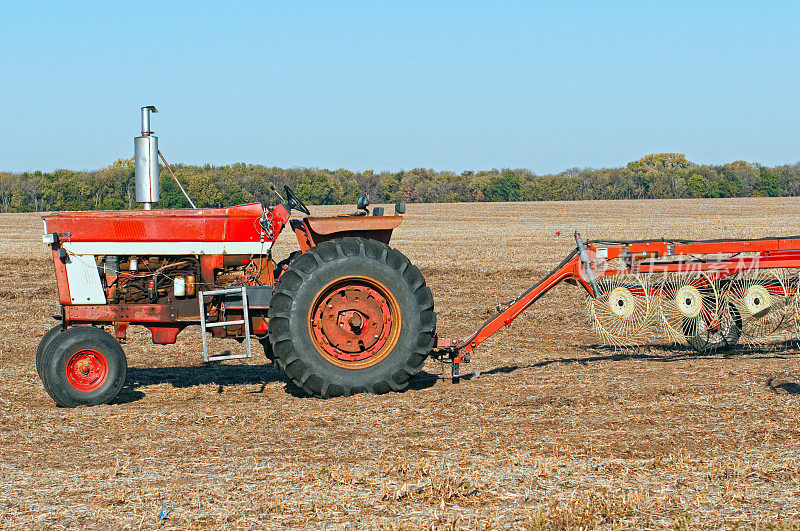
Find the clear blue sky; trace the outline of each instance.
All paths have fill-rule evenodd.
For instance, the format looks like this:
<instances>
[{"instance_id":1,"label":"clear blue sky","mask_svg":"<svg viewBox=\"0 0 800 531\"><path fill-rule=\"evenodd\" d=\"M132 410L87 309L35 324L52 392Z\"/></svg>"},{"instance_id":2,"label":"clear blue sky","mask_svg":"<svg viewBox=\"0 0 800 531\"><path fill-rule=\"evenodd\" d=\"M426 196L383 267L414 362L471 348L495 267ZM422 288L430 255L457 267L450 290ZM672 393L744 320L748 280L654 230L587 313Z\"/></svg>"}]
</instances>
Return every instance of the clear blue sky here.
<instances>
[{"instance_id":1,"label":"clear blue sky","mask_svg":"<svg viewBox=\"0 0 800 531\"><path fill-rule=\"evenodd\" d=\"M0 138L0 170L95 169L132 154L142 104L159 107L152 124L167 160L194 164L246 162L270 165L387 170L421 167L453 170L526 167L540 174L572 167L617 167L651 152L684 152L694 162L718 163L741 159L770 165L800 161L800 3L796 2L240 2L8 2L0 15L0 94L3 104Z\"/></svg>"}]
</instances>

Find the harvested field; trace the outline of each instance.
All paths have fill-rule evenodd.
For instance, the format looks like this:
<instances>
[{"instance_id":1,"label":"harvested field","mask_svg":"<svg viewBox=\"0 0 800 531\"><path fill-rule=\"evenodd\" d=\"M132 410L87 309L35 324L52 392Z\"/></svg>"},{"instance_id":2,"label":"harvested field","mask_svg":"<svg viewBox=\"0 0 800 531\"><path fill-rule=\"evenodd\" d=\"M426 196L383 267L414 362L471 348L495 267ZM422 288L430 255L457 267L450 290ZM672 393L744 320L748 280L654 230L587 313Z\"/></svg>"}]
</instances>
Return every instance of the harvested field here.
<instances>
[{"instance_id":1,"label":"harvested field","mask_svg":"<svg viewBox=\"0 0 800 531\"><path fill-rule=\"evenodd\" d=\"M367 527L398 528L643 528L800 528L800 352L795 348L735 350L725 355L703 356L671 346L617 352L597 345L582 314L576 287L562 285L478 349L466 371L480 374L453 386L432 360L406 393L321 400L305 397L258 354L249 362L203 367L199 333L187 330L173 346L155 347L144 333L136 332L128 342L129 379L119 401L113 405L74 409L58 409L43 390L34 370L34 352L39 338L53 325L51 304L57 301L51 259L40 239L41 222L36 214L0 215L0 276L2 283L0 342L0 527L179 528ZM488 204L411 205L392 243L420 267L434 293L441 335L464 337L484 320L495 303L511 299L539 279L575 245L569 234L576 228L589 238L754 237L800 234L800 206L795 198ZM288 230L274 253L280 258L297 246ZM313 208L319 214L352 210L349 206ZM167 521L157 520L164 503L171 509Z\"/></svg>"}]
</instances>

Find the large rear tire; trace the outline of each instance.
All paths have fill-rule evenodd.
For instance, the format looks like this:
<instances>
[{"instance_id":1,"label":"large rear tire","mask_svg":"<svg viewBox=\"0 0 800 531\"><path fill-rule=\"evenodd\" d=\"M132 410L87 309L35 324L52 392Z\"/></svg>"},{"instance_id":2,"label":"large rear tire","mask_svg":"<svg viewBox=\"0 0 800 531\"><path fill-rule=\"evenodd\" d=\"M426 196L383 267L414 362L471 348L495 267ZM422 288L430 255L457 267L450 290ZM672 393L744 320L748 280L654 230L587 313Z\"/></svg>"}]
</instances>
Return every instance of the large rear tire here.
<instances>
[{"instance_id":1,"label":"large rear tire","mask_svg":"<svg viewBox=\"0 0 800 531\"><path fill-rule=\"evenodd\" d=\"M46 391L57 404L64 407L75 407L83 405L95 405L109 403L119 394L125 382L127 371L127 361L123 350L115 338L101 329L89 326L77 326L55 336L45 350L41 365L41 378Z\"/></svg>"},{"instance_id":2,"label":"large rear tire","mask_svg":"<svg viewBox=\"0 0 800 531\"><path fill-rule=\"evenodd\" d=\"M269 335L278 368L309 394L320 397L346 396L361 392L382 393L406 389L410 379L421 370L433 347L436 322L432 294L419 270L401 253L380 242L362 238L348 237L320 243L294 260L275 285L269 313Z\"/></svg>"}]
</instances>

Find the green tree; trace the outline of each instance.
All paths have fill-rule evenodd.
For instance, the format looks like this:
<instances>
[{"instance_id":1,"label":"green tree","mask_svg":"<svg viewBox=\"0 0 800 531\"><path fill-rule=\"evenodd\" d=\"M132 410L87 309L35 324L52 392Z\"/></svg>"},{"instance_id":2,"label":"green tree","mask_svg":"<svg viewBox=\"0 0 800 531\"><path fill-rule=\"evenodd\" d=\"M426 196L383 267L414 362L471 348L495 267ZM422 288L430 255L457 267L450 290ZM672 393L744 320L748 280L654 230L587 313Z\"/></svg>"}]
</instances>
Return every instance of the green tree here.
<instances>
[{"instance_id":1,"label":"green tree","mask_svg":"<svg viewBox=\"0 0 800 531\"><path fill-rule=\"evenodd\" d=\"M342 187L339 181L324 173L318 172L314 172L307 176L297 187L297 192L302 201L313 205L336 204L340 203L342 198Z\"/></svg>"},{"instance_id":2,"label":"green tree","mask_svg":"<svg viewBox=\"0 0 800 531\"><path fill-rule=\"evenodd\" d=\"M484 195L488 201L517 201L521 199L522 193L523 179L510 169L502 172L499 176L495 177L484 190Z\"/></svg>"},{"instance_id":3,"label":"green tree","mask_svg":"<svg viewBox=\"0 0 800 531\"><path fill-rule=\"evenodd\" d=\"M761 167L759 172L760 178L758 188L762 195L772 197L778 196L780 191L780 178L778 172L770 168Z\"/></svg>"},{"instance_id":4,"label":"green tree","mask_svg":"<svg viewBox=\"0 0 800 531\"><path fill-rule=\"evenodd\" d=\"M687 183L689 195L694 198L709 197L709 193L712 191L708 181L703 176L696 173L693 173L689 178Z\"/></svg>"},{"instance_id":5,"label":"green tree","mask_svg":"<svg viewBox=\"0 0 800 531\"><path fill-rule=\"evenodd\" d=\"M677 153L656 153L647 155L638 160L628 164L628 169L632 170L650 168L673 170L678 169L686 169L693 165L687 160L683 154Z\"/></svg>"}]
</instances>

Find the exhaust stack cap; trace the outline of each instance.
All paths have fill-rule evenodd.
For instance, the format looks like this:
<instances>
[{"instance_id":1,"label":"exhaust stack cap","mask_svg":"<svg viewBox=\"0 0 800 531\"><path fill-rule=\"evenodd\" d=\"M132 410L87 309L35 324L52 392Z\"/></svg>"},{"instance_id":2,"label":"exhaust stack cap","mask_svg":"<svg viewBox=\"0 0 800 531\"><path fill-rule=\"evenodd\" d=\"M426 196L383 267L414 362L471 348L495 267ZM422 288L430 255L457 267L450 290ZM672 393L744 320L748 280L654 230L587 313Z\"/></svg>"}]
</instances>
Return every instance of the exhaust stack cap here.
<instances>
[{"instance_id":1,"label":"exhaust stack cap","mask_svg":"<svg viewBox=\"0 0 800 531\"><path fill-rule=\"evenodd\" d=\"M149 136L152 132L150 129L150 113L158 113L157 107L153 106L146 106L141 108L142 116L142 128L141 132L142 136Z\"/></svg>"}]
</instances>

